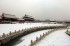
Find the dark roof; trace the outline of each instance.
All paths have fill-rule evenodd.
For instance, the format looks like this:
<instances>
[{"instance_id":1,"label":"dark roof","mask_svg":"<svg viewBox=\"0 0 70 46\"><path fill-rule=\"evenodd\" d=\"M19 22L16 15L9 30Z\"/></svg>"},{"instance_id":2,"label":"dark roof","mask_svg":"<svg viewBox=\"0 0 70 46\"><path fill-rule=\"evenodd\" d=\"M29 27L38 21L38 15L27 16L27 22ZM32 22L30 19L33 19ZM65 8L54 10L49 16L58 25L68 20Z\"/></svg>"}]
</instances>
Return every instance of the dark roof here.
<instances>
[{"instance_id":1,"label":"dark roof","mask_svg":"<svg viewBox=\"0 0 70 46\"><path fill-rule=\"evenodd\" d=\"M8 18L12 18L16 19L18 18L14 15L3 13L2 12L2 16Z\"/></svg>"},{"instance_id":2,"label":"dark roof","mask_svg":"<svg viewBox=\"0 0 70 46\"><path fill-rule=\"evenodd\" d=\"M26 15L22 18L25 19L34 19L32 16Z\"/></svg>"},{"instance_id":3,"label":"dark roof","mask_svg":"<svg viewBox=\"0 0 70 46\"><path fill-rule=\"evenodd\" d=\"M26 15L22 18L31 18L33 17L25 14Z\"/></svg>"}]
</instances>

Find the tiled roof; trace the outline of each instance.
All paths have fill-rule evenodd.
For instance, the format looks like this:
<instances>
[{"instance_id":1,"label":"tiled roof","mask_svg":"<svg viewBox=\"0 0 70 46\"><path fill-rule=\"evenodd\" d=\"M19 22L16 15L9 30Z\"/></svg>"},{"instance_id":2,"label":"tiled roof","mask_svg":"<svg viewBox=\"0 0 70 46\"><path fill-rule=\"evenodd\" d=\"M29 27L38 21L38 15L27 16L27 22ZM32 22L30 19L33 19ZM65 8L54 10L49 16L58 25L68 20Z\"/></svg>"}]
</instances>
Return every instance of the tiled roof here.
<instances>
[{"instance_id":1,"label":"tiled roof","mask_svg":"<svg viewBox=\"0 0 70 46\"><path fill-rule=\"evenodd\" d=\"M14 15L8 14L3 13L3 15L2 13L3 17L9 18L13 18L17 19L18 18Z\"/></svg>"},{"instance_id":2,"label":"tiled roof","mask_svg":"<svg viewBox=\"0 0 70 46\"><path fill-rule=\"evenodd\" d=\"M22 18L32 18L32 16L26 15Z\"/></svg>"}]
</instances>

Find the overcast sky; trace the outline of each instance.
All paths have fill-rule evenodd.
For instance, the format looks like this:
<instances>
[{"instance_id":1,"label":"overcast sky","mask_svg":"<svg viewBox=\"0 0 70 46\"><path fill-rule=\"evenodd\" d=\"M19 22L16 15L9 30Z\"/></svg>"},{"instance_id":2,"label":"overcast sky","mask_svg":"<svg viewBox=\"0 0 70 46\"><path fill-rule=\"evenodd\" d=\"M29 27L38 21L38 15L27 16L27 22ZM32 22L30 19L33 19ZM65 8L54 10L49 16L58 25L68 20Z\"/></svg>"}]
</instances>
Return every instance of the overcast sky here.
<instances>
[{"instance_id":1,"label":"overcast sky","mask_svg":"<svg viewBox=\"0 0 70 46\"><path fill-rule=\"evenodd\" d=\"M21 17L25 15L25 14L30 15L37 19L41 19L45 20L43 19L57 20L70 20L70 0L0 0L0 14L5 13L13 14L17 16L17 17Z\"/></svg>"}]
</instances>

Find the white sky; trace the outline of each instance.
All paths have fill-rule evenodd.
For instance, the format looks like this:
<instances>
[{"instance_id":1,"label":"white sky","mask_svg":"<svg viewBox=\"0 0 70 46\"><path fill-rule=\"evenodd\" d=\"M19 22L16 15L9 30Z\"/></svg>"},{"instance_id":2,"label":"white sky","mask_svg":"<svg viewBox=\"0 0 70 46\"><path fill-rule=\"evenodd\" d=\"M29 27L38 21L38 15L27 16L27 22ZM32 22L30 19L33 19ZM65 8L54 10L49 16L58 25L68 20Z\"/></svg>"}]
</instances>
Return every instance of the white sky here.
<instances>
[{"instance_id":1,"label":"white sky","mask_svg":"<svg viewBox=\"0 0 70 46\"><path fill-rule=\"evenodd\" d=\"M5 13L14 14L18 17L21 17L25 15L25 14L30 15L37 19L45 19L58 20L70 20L70 0L0 0L0 14Z\"/></svg>"}]
</instances>

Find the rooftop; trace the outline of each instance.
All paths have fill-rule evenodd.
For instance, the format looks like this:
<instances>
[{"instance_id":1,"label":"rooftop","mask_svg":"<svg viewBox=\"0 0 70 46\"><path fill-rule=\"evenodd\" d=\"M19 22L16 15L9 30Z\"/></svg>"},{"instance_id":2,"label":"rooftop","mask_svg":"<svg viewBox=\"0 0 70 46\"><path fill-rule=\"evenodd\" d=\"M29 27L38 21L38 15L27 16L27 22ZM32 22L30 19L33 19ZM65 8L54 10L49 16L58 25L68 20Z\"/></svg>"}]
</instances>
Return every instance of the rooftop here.
<instances>
[{"instance_id":1,"label":"rooftop","mask_svg":"<svg viewBox=\"0 0 70 46\"><path fill-rule=\"evenodd\" d=\"M14 15L3 13L2 12L2 16L8 18L13 18L17 19L18 18Z\"/></svg>"}]
</instances>

